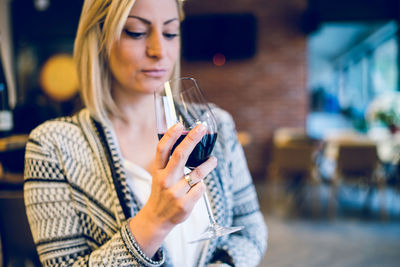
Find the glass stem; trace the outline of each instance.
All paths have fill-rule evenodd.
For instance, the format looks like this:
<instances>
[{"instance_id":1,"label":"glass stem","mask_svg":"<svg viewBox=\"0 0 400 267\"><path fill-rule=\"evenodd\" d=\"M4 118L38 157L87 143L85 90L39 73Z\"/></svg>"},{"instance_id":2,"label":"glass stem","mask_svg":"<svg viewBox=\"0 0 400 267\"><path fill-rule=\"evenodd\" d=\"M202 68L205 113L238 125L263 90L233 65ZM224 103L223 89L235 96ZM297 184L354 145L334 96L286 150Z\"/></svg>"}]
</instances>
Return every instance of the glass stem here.
<instances>
[{"instance_id":1,"label":"glass stem","mask_svg":"<svg viewBox=\"0 0 400 267\"><path fill-rule=\"evenodd\" d=\"M210 203L207 192L206 191L203 195L203 197L206 207L209 218L211 225L215 225L216 223L213 213L211 208Z\"/></svg>"}]
</instances>

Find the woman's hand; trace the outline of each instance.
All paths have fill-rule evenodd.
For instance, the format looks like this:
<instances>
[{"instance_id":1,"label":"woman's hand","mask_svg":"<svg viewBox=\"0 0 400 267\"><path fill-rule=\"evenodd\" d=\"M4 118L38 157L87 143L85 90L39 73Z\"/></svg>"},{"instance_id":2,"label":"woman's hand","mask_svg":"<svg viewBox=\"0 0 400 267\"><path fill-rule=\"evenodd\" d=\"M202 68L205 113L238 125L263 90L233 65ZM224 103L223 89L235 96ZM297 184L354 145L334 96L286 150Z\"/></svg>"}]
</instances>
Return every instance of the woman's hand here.
<instances>
[{"instance_id":1,"label":"woman's hand","mask_svg":"<svg viewBox=\"0 0 400 267\"><path fill-rule=\"evenodd\" d=\"M202 180L210 172L216 167L217 161L215 157L211 157L205 162L199 166L190 173L190 177L195 184L191 188L184 178L184 168L189 156L196 145L202 138L206 132L206 128L202 123L193 128L179 145L175 149L170 158L171 151L173 146L182 134L183 128L181 124L176 124L168 130L158 144L155 162L155 168L153 172L152 188L150 196L147 202L140 212L130 221L130 227L134 236L144 252L151 257L157 250L166 236L174 226L184 221L190 214L196 202L200 199L206 188Z\"/></svg>"},{"instance_id":2,"label":"woman's hand","mask_svg":"<svg viewBox=\"0 0 400 267\"><path fill-rule=\"evenodd\" d=\"M184 168L189 156L194 148L204 135L207 129L203 124L200 124L190 131L180 144L176 147L170 159L171 149L181 135L183 128L181 124L177 124L169 130L159 142L155 162L155 169L153 176L152 191L147 205L151 207L153 215L158 221L163 222L167 228L172 227L182 222L187 218L197 201L205 191L205 186L202 180L210 171L216 167L216 158L212 157L189 174L195 185L190 187L184 177Z\"/></svg>"}]
</instances>

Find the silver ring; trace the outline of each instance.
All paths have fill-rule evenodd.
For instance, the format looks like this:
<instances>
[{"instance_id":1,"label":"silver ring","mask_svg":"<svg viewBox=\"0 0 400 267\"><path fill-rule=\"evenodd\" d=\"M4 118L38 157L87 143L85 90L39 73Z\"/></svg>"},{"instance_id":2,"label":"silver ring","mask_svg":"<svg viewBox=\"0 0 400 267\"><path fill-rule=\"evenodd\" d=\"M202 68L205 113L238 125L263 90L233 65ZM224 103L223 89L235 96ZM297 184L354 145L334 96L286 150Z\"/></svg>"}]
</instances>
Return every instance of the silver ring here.
<instances>
[{"instance_id":1,"label":"silver ring","mask_svg":"<svg viewBox=\"0 0 400 267\"><path fill-rule=\"evenodd\" d=\"M196 183L195 184L189 174L188 174L184 176L184 178L188 184L190 186L188 187L193 187Z\"/></svg>"}]
</instances>

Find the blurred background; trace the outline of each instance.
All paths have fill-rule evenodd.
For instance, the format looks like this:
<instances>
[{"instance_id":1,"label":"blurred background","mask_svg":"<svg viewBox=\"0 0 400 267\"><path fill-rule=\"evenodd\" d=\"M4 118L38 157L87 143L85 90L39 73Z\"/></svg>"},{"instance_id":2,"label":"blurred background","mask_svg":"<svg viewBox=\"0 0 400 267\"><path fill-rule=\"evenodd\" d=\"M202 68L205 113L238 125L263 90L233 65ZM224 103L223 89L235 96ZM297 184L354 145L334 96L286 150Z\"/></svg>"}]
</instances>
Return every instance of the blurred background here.
<instances>
[{"instance_id":1,"label":"blurred background","mask_svg":"<svg viewBox=\"0 0 400 267\"><path fill-rule=\"evenodd\" d=\"M397 266L400 261L400 120L399 38L400 0L201 0L185 0L186 19L182 26L183 48L182 75L196 77L209 100L230 112L234 119L258 193L262 210L269 228L269 248L260 266ZM38 124L48 119L73 113L82 107L78 93L79 88L72 60L73 43L83 0L0 0L1 57L5 83L0 91L0 232L3 266L38 266L24 210L22 191L23 154L27 135Z\"/></svg>"}]
</instances>

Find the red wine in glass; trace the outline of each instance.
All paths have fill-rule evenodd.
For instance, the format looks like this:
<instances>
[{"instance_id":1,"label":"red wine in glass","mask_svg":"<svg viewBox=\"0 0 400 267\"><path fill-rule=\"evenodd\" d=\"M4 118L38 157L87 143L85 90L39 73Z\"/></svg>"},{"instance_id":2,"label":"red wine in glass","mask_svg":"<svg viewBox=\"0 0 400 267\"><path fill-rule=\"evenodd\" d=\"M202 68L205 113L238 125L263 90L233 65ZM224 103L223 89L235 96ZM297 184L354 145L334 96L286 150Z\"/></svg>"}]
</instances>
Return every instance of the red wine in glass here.
<instances>
[{"instance_id":1,"label":"red wine in glass","mask_svg":"<svg viewBox=\"0 0 400 267\"><path fill-rule=\"evenodd\" d=\"M175 124L179 122L184 126L184 131L173 146L171 150L171 155L175 149L195 126L201 123L207 128L207 132L200 141L193 149L185 165L190 169L193 170L209 158L217 139L217 124L214 115L207 102L195 79L191 78L180 78L168 81L155 90L155 108L158 134L158 138L161 139L166 131ZM199 237L190 243L217 238L235 232L240 231L244 226L223 226L218 224L213 215L212 210L207 193L203 193L203 197L210 223L206 231Z\"/></svg>"},{"instance_id":2,"label":"red wine in glass","mask_svg":"<svg viewBox=\"0 0 400 267\"><path fill-rule=\"evenodd\" d=\"M217 133L208 133L203 136L203 137L195 147L189 157L185 165L187 167L190 169L193 169L197 167L203 163L209 158L212 151L214 147L217 137ZM188 133L189 132L184 132L178 139L174 145L171 151L171 155L173 153L175 149L187 135ZM164 135L165 134L158 134L158 138L161 139Z\"/></svg>"}]
</instances>

